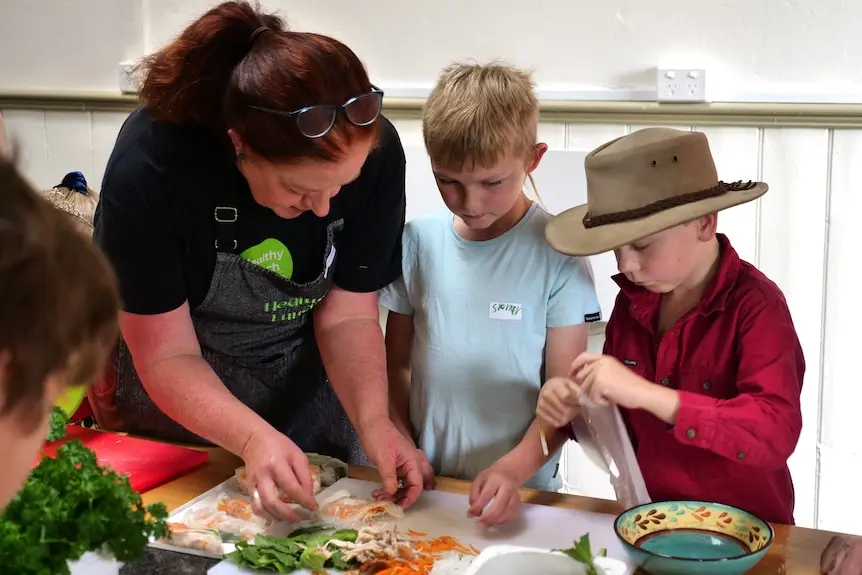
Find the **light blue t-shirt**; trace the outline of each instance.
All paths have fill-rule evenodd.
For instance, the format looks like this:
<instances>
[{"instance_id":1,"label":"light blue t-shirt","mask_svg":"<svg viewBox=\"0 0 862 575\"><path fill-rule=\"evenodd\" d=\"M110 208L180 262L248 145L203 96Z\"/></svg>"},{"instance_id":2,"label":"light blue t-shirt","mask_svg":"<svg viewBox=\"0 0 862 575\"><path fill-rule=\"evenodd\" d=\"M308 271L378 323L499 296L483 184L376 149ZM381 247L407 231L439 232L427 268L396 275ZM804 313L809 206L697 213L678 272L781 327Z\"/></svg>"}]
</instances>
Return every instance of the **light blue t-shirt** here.
<instances>
[{"instance_id":1,"label":"light blue t-shirt","mask_svg":"<svg viewBox=\"0 0 862 575\"><path fill-rule=\"evenodd\" d=\"M452 214L447 211L419 217L406 224L403 240L403 277L380 292L380 305L394 312L414 315L410 417L418 446L426 452L436 474L471 480L518 444L532 422L543 377L544 352L547 329L599 320L600 309L588 260L565 256L554 251L545 241L544 230L550 216L535 202L522 220L506 233L490 241L468 241L455 234ZM530 488L559 490L558 456L551 460L526 484Z\"/></svg>"}]
</instances>

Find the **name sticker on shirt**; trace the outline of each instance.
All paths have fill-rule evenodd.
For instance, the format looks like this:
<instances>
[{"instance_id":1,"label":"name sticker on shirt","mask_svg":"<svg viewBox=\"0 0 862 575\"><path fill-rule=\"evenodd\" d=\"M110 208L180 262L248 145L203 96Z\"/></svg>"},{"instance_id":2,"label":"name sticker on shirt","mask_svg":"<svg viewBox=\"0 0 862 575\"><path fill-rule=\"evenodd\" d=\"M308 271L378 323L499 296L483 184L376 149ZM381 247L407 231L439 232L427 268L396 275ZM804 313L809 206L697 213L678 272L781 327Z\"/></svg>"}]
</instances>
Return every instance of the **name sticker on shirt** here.
<instances>
[{"instance_id":1,"label":"name sticker on shirt","mask_svg":"<svg viewBox=\"0 0 862 575\"><path fill-rule=\"evenodd\" d=\"M489 305L489 319L500 320L522 320L522 305L515 303L503 303L491 302Z\"/></svg>"}]
</instances>

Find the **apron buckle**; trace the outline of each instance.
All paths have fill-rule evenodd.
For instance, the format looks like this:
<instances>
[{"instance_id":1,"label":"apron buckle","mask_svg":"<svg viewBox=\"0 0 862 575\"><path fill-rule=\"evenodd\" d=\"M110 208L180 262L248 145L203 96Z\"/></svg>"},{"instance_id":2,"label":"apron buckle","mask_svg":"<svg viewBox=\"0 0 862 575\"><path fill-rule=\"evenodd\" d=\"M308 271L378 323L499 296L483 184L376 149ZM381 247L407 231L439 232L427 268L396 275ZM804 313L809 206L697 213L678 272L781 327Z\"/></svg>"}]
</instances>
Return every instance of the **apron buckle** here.
<instances>
[{"instance_id":1,"label":"apron buckle","mask_svg":"<svg viewBox=\"0 0 862 575\"><path fill-rule=\"evenodd\" d=\"M238 211L235 207L225 206L217 206L214 211L214 217L216 222L223 223L232 223L238 221Z\"/></svg>"}]
</instances>

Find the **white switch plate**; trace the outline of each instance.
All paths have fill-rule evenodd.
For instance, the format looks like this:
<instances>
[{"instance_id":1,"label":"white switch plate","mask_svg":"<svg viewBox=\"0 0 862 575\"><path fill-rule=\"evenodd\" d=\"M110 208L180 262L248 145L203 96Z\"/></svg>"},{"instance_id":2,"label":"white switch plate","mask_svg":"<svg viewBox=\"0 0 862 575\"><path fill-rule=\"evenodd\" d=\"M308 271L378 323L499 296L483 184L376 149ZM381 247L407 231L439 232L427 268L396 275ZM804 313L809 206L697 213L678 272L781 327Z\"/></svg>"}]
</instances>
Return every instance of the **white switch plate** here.
<instances>
[{"instance_id":1,"label":"white switch plate","mask_svg":"<svg viewBox=\"0 0 862 575\"><path fill-rule=\"evenodd\" d=\"M677 68L657 68L656 76L657 88L657 102L685 102L689 103L706 102L706 69Z\"/></svg>"},{"instance_id":2,"label":"white switch plate","mask_svg":"<svg viewBox=\"0 0 862 575\"><path fill-rule=\"evenodd\" d=\"M134 77L134 69L135 63L131 61L127 61L118 63L118 86L122 94L133 94L139 92Z\"/></svg>"}]
</instances>

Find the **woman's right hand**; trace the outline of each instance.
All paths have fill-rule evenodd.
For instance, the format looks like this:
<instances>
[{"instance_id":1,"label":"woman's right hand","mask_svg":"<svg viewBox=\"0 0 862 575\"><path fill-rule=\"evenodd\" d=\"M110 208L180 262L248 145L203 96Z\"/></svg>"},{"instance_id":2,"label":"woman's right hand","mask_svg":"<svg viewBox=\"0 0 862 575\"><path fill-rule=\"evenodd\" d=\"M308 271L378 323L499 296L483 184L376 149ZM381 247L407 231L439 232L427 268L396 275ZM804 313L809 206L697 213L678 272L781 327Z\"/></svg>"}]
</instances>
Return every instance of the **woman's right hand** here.
<instances>
[{"instance_id":1,"label":"woman's right hand","mask_svg":"<svg viewBox=\"0 0 862 575\"><path fill-rule=\"evenodd\" d=\"M302 519L290 505L279 498L279 489L292 501L312 511L316 510L318 505L313 493L313 485L307 457L298 446L286 436L271 427L267 426L253 432L242 451L241 456L245 463L253 496L253 504L255 513L273 518L295 522Z\"/></svg>"}]
</instances>

